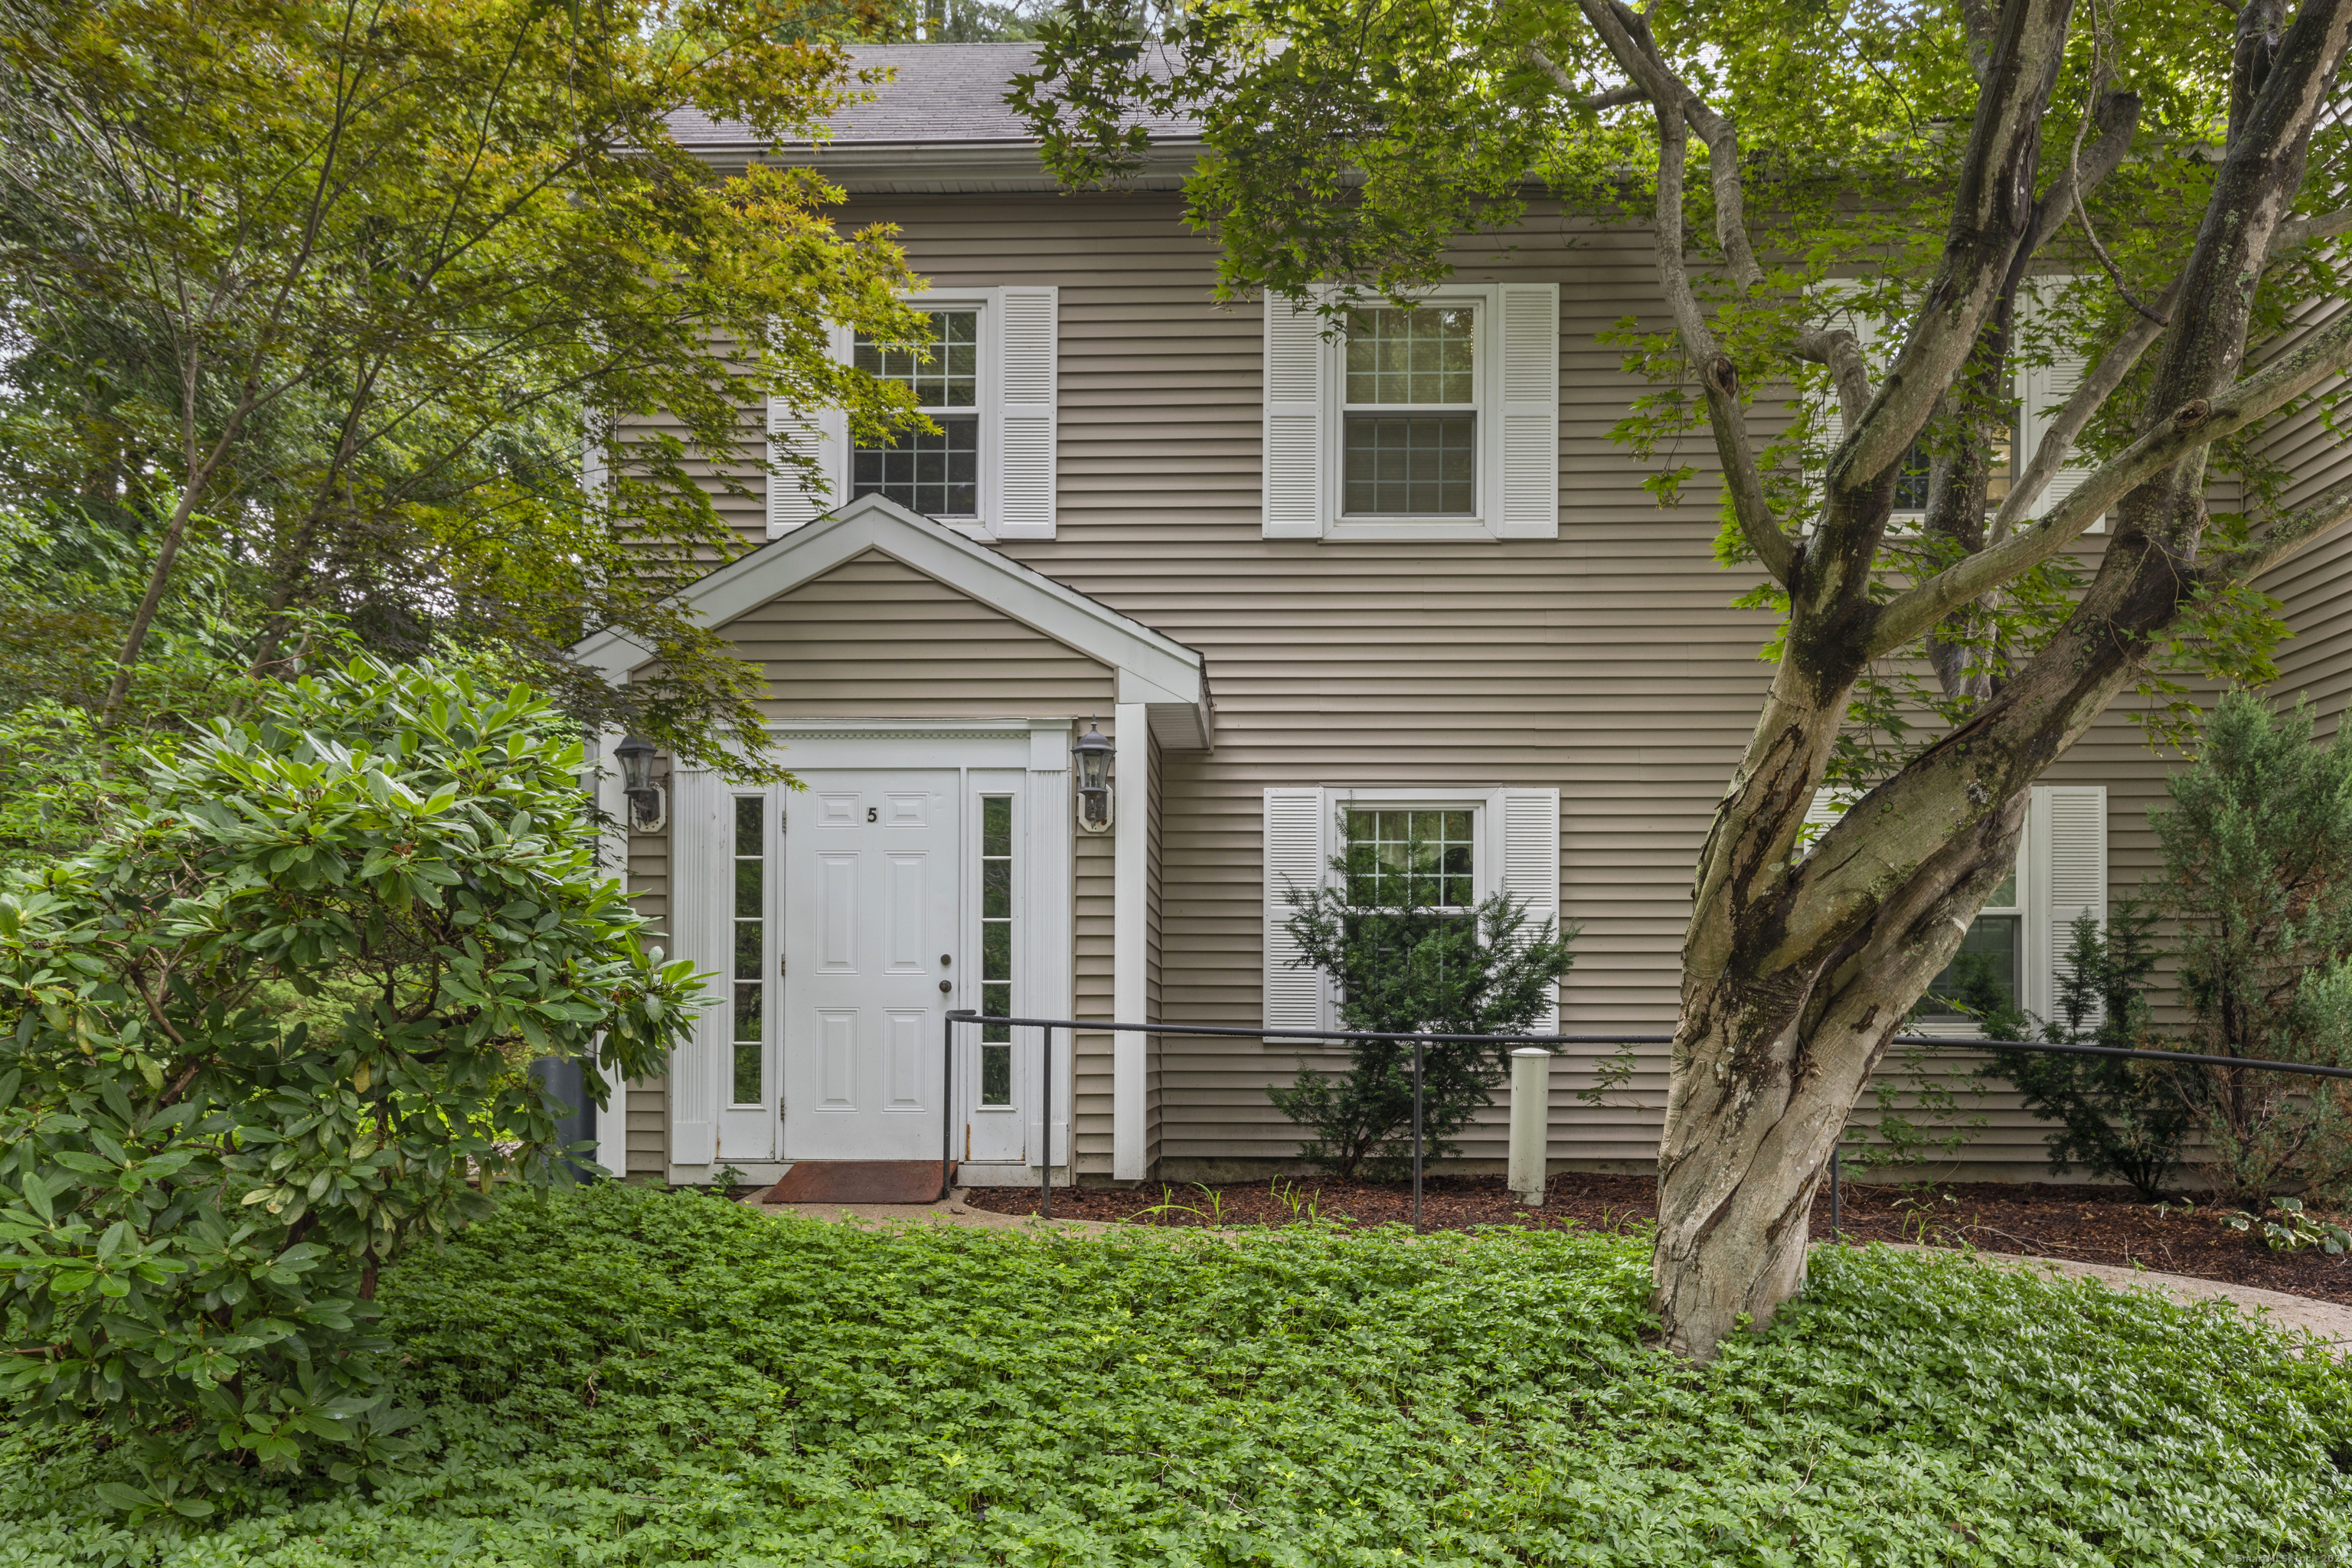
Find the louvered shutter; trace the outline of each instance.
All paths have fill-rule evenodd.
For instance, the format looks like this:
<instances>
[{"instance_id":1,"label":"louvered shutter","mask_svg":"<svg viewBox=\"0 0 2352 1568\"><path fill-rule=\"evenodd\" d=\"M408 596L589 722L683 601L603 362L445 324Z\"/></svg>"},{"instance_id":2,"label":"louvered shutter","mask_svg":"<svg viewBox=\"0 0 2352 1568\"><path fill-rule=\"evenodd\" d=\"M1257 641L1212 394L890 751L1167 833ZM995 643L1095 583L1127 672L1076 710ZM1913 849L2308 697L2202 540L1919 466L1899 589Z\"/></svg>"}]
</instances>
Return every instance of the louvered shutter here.
<instances>
[{"instance_id":1,"label":"louvered shutter","mask_svg":"<svg viewBox=\"0 0 2352 1568\"><path fill-rule=\"evenodd\" d=\"M1550 539L1558 536L1559 480L1559 331L1558 285L1503 285L1499 290L1499 344L1502 360L1501 461L1498 535L1503 538Z\"/></svg>"},{"instance_id":2,"label":"louvered shutter","mask_svg":"<svg viewBox=\"0 0 2352 1568\"><path fill-rule=\"evenodd\" d=\"M721 926L731 873L729 795L715 773L680 769L672 773L670 810L670 923L674 956L691 960L699 971L724 972ZM715 1005L698 1010L691 1037L674 1047L669 1066L670 1163L674 1165L708 1165L715 1159L720 1062L725 1053L726 1007Z\"/></svg>"},{"instance_id":3,"label":"louvered shutter","mask_svg":"<svg viewBox=\"0 0 2352 1568\"><path fill-rule=\"evenodd\" d=\"M1549 920L1556 928L1559 918L1560 864L1559 792L1555 789L1512 788L1500 791L1501 842L1500 889L1525 910L1530 931ZM1547 1034L1557 1031L1557 989L1549 1010L1528 1025L1531 1033Z\"/></svg>"},{"instance_id":4,"label":"louvered shutter","mask_svg":"<svg viewBox=\"0 0 2352 1568\"><path fill-rule=\"evenodd\" d=\"M1810 854L1813 846L1847 811L1857 797L1849 790L1822 786L1816 790L1799 830L1796 847L1798 858Z\"/></svg>"},{"instance_id":5,"label":"louvered shutter","mask_svg":"<svg viewBox=\"0 0 2352 1568\"><path fill-rule=\"evenodd\" d=\"M1053 539L1055 528L1057 327L1058 290L1052 286L1020 286L1001 289L1000 399L998 507L993 533L1006 539Z\"/></svg>"},{"instance_id":6,"label":"louvered shutter","mask_svg":"<svg viewBox=\"0 0 2352 1568\"><path fill-rule=\"evenodd\" d=\"M1322 535L1324 521L1324 381L1328 355L1321 335L1322 319L1310 308L1296 310L1286 300L1270 296L1266 300L1264 381L1263 510L1262 534L1267 538L1312 539Z\"/></svg>"},{"instance_id":7,"label":"louvered shutter","mask_svg":"<svg viewBox=\"0 0 2352 1568\"><path fill-rule=\"evenodd\" d=\"M1294 911L1286 894L1313 892L1323 885L1326 864L1327 811L1323 790L1311 788L1266 788L1264 807L1264 1023L1269 1037L1289 1030L1328 1029L1327 983L1318 969L1291 965L1300 952L1286 925Z\"/></svg>"},{"instance_id":8,"label":"louvered shutter","mask_svg":"<svg viewBox=\"0 0 2352 1568\"><path fill-rule=\"evenodd\" d=\"M2106 788L2099 785L2035 786L2029 802L2027 934L2028 1007L2043 1019L2053 1018L2073 921L2085 910L2104 923L2107 914Z\"/></svg>"},{"instance_id":9,"label":"louvered shutter","mask_svg":"<svg viewBox=\"0 0 2352 1568\"><path fill-rule=\"evenodd\" d=\"M2078 388L2087 367L2080 355L2054 347L2049 366L2028 366L2019 375L2022 439L2017 471L2038 451L2057 411ZM2030 508L2028 516L2041 519L2074 491L2094 470L2093 465L2070 461L2060 468ZM2017 312L2021 329L2031 326L2039 315L2055 307L2056 287L2054 279L2048 291L2031 289L2021 291ZM2092 524L2089 532L2104 531L2106 519L2103 516Z\"/></svg>"},{"instance_id":10,"label":"louvered shutter","mask_svg":"<svg viewBox=\"0 0 2352 1568\"><path fill-rule=\"evenodd\" d=\"M796 411L781 399L770 399L768 416L769 439L778 448L788 448L817 459L816 493L803 489L799 469L769 476L767 482L766 533L772 540L824 514L847 500L848 458L845 416L839 410Z\"/></svg>"}]
</instances>

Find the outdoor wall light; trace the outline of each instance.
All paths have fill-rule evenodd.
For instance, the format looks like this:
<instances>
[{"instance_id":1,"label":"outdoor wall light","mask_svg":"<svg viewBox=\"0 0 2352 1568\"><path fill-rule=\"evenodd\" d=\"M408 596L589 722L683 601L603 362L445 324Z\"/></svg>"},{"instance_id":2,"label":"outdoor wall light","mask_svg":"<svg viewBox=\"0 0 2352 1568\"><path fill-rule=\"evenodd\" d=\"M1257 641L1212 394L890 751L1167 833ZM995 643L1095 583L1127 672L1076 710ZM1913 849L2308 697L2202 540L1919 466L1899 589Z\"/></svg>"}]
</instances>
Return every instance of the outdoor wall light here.
<instances>
[{"instance_id":1,"label":"outdoor wall light","mask_svg":"<svg viewBox=\"0 0 2352 1568\"><path fill-rule=\"evenodd\" d=\"M635 831L658 832L666 826L666 791L652 780L652 763L656 751L652 744L633 734L621 741L614 752L621 766L624 792L627 801L628 826Z\"/></svg>"},{"instance_id":2,"label":"outdoor wall light","mask_svg":"<svg viewBox=\"0 0 2352 1568\"><path fill-rule=\"evenodd\" d=\"M1079 826L1086 831L1098 833L1108 830L1112 825L1111 763L1116 752L1113 742L1101 735L1091 719L1088 730L1073 746L1079 805Z\"/></svg>"}]
</instances>

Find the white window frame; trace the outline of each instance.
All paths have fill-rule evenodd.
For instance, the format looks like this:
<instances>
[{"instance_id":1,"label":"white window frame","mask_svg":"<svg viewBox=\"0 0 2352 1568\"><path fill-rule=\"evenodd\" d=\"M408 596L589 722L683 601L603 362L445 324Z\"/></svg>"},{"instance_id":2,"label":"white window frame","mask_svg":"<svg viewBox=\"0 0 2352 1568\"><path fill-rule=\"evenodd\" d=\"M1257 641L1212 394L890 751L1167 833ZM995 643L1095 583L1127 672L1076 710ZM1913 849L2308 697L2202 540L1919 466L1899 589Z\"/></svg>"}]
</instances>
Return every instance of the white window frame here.
<instances>
[{"instance_id":1,"label":"white window frame","mask_svg":"<svg viewBox=\"0 0 2352 1568\"><path fill-rule=\"evenodd\" d=\"M2012 335L2011 385L2019 405L2010 434L2011 481L2021 479L2050 423L2049 417L2079 384L2084 367L2072 359L2044 368L2015 365L2015 345L2032 315L2042 309L2043 289L2068 281L2063 277L2030 280L2020 289ZM1828 326L1843 325L1855 335L1874 387L1882 384L1895 350L1882 321L1853 308L1848 301L1852 286L1834 279L1815 287L1813 292L1829 306ZM2078 464L2064 465L2026 514L2031 519L2041 518L2091 470ZM1925 509L1897 509L1890 514L1889 532L1895 537L1916 536L1925 522ZM1844 430L1843 413L1833 384L1816 400L1827 419L1832 447ZM2084 531L2089 533L2105 533L2107 521L2103 514Z\"/></svg>"},{"instance_id":2,"label":"white window frame","mask_svg":"<svg viewBox=\"0 0 2352 1568\"><path fill-rule=\"evenodd\" d=\"M1330 887L1336 875L1329 867L1339 815L1349 807L1472 811L1474 902L1505 889L1525 902L1530 921L1560 920L1562 879L1559 868L1559 790L1548 787L1437 787L1273 786L1266 791L1269 828L1277 796L1286 796L1303 807L1310 793L1317 817L1314 848L1317 889ZM1287 886L1306 887L1303 879L1285 878L1270 849L1263 896L1268 992L1275 988L1274 968L1283 961L1287 944L1277 932L1291 912L1283 892ZM1336 998L1325 976L1311 1026L1304 1023L1305 1013L1289 1020L1291 1027L1337 1028ZM1266 1044L1297 1046L1297 1038L1282 1037L1276 1019L1268 1016ZM1550 1020L1538 1019L1531 1033L1553 1033L1558 1013Z\"/></svg>"},{"instance_id":3,"label":"white window frame","mask_svg":"<svg viewBox=\"0 0 2352 1568\"><path fill-rule=\"evenodd\" d=\"M1297 310L1280 296L1267 296L1263 536L1330 542L1477 542L1559 537L1560 306L1557 284L1450 283L1413 297L1423 308L1469 308L1474 317L1473 367L1477 437L1473 513L1460 516L1364 516L1345 514L1345 339L1309 307ZM1548 321L1549 331L1507 342L1514 322L1530 328ZM1310 353L1302 341L1308 331L1316 333ZM1540 316L1522 314L1541 301Z\"/></svg>"},{"instance_id":4,"label":"white window frame","mask_svg":"<svg viewBox=\"0 0 2352 1568\"><path fill-rule=\"evenodd\" d=\"M2021 922L2018 1004L2037 1019L2053 1022L2071 925L2078 911L2091 911L2104 927L2108 915L2108 792L2104 784L2037 784L2031 787L2015 870L2018 904L1987 907L1982 912L2019 915ZM1812 854L1820 837L1855 803L1846 791L1818 790L1801 830L1800 854ZM1975 1037L1980 1026L1973 1020L1950 1016L1919 1019L1910 1031L1930 1037Z\"/></svg>"},{"instance_id":5,"label":"white window frame","mask_svg":"<svg viewBox=\"0 0 2352 1568\"><path fill-rule=\"evenodd\" d=\"M1008 285L913 291L901 296L909 307L927 311L973 310L977 315L977 399L979 489L977 514L935 518L940 524L978 541L1054 538L1057 472L1058 289L1055 286ZM836 409L798 414L772 400L769 415L771 439L809 444L819 460L826 493L821 500L798 496L788 479L771 479L766 532L772 540L854 499L855 458L845 413ZM854 358L855 333L838 325L830 331L830 353L844 364ZM1018 354L1008 354L1008 322L1024 345Z\"/></svg>"},{"instance_id":6,"label":"white window frame","mask_svg":"<svg viewBox=\"0 0 2352 1568\"><path fill-rule=\"evenodd\" d=\"M1469 309L1472 313L1472 402L1467 405L1351 405L1347 398L1347 336L1343 330L1324 342L1324 451L1326 538L1336 541L1480 539L1495 537L1489 520L1496 512L1501 488L1501 405L1498 289L1495 285L1446 287L1415 300L1419 309ZM1466 515L1351 514L1346 510L1346 426L1349 414L1381 411L1438 415L1471 414L1475 436L1472 508ZM1372 301L1365 309L1385 309L1383 302Z\"/></svg>"}]
</instances>

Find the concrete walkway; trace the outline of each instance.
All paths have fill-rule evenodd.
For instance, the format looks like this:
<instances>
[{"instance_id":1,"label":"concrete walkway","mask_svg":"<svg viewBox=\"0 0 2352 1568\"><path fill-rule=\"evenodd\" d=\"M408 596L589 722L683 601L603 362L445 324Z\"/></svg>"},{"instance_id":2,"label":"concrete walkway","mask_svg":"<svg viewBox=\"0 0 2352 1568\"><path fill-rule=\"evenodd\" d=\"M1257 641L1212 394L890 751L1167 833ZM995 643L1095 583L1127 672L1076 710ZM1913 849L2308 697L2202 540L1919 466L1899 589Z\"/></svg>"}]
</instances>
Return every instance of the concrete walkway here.
<instances>
[{"instance_id":1,"label":"concrete walkway","mask_svg":"<svg viewBox=\"0 0 2352 1568\"><path fill-rule=\"evenodd\" d=\"M1036 1216L1005 1214L973 1208L964 1203L965 1189L954 1189L946 1200L922 1205L867 1204L760 1204L751 1196L740 1201L766 1214L789 1214L807 1218L869 1224L950 1225L977 1228L1024 1229L1045 1228L1095 1235L1118 1227L1105 1222L1056 1219L1044 1222Z\"/></svg>"},{"instance_id":2,"label":"concrete walkway","mask_svg":"<svg viewBox=\"0 0 2352 1568\"><path fill-rule=\"evenodd\" d=\"M2088 1278L2117 1289L2147 1289L2165 1292L2184 1302L2218 1299L2229 1300L2250 1315L2283 1330L2305 1330L2334 1347L2339 1358L2352 1350L2352 1306L2259 1288L2184 1275L2045 1258L1980 1252L1975 1255L1980 1261L1999 1266L2039 1269L2062 1278ZM1922 1248L1907 1244L1886 1243L1908 1250L1949 1251L1944 1248Z\"/></svg>"},{"instance_id":3,"label":"concrete walkway","mask_svg":"<svg viewBox=\"0 0 2352 1568\"><path fill-rule=\"evenodd\" d=\"M2089 1278L2115 1289L2151 1289L2166 1292L2183 1301L2219 1299L2231 1301L2247 1313L2281 1330L2305 1330L2334 1347L2339 1357L2352 1352L2352 1306L2202 1278L2053 1258L1981 1252L1974 1256L1988 1265L2041 1269L2063 1278ZM1122 1227L1103 1222L1041 1218L975 1209L964 1202L965 1189L957 1189L944 1201L925 1205L844 1204L760 1205L748 1198L741 1201L766 1213L873 1225L910 1224L1097 1234ZM1905 1250L1951 1251L1895 1243L1884 1243Z\"/></svg>"}]
</instances>

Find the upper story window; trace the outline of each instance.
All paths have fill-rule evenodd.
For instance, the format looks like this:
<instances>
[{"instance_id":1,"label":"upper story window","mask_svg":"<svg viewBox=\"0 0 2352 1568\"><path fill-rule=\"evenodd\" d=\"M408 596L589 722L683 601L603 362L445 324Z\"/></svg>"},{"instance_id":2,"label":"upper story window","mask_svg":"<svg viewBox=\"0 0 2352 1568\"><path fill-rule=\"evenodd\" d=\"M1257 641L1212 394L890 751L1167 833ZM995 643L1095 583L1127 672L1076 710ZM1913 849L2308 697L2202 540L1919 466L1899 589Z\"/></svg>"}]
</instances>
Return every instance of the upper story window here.
<instances>
[{"instance_id":1,"label":"upper story window","mask_svg":"<svg viewBox=\"0 0 2352 1568\"><path fill-rule=\"evenodd\" d=\"M805 490L789 475L770 477L766 531L775 538L861 496L878 495L971 536L992 540L1054 538L1057 469L1058 289L1047 284L931 290L911 298L925 323L919 346L838 334L835 353L870 374L907 385L938 433L905 431L888 441L852 446L842 411L770 405L768 429L777 446L813 458L818 485Z\"/></svg>"},{"instance_id":2,"label":"upper story window","mask_svg":"<svg viewBox=\"0 0 2352 1568\"><path fill-rule=\"evenodd\" d=\"M1559 424L1559 299L1555 284L1448 284L1407 309L1375 301L1330 316L1276 297L1266 302L1262 531L1266 538L1345 541L1485 541L1557 538L1560 474Z\"/></svg>"},{"instance_id":3,"label":"upper story window","mask_svg":"<svg viewBox=\"0 0 2352 1568\"><path fill-rule=\"evenodd\" d=\"M938 426L938 434L908 430L884 445L859 445L853 456L852 497L879 493L916 511L944 520L977 520L981 514L980 313L979 310L927 311L929 332L922 354L907 346L886 346L861 333L856 338L852 360L859 370L910 387L920 410Z\"/></svg>"},{"instance_id":4,"label":"upper story window","mask_svg":"<svg viewBox=\"0 0 2352 1568\"><path fill-rule=\"evenodd\" d=\"M1477 446L1476 309L1459 307L1419 310L1375 309L1349 313L1344 351L1342 516L1469 517L1476 515Z\"/></svg>"}]
</instances>

